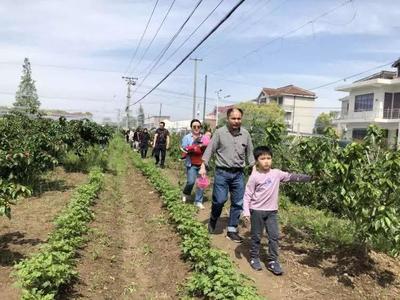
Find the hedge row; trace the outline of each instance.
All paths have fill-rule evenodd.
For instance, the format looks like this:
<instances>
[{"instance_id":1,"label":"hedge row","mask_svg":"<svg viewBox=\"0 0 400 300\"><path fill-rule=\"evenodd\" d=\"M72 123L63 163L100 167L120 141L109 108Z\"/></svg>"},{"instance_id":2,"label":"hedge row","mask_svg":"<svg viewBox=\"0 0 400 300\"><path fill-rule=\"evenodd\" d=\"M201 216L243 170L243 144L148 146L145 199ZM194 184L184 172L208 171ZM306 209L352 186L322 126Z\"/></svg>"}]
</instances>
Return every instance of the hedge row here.
<instances>
[{"instance_id":1,"label":"hedge row","mask_svg":"<svg viewBox=\"0 0 400 300\"><path fill-rule=\"evenodd\" d=\"M181 246L184 258L191 263L193 274L188 280L186 284L186 294L191 296L204 297L208 299L261 299L254 286L250 284L250 279L236 271L235 267L226 253L211 247L209 234L204 224L196 220L196 207L184 204L181 200L181 193L180 189L172 185L165 176L160 173L153 165L144 161L136 154L134 154L133 163L150 181L161 195L170 214L171 219L182 239Z\"/></svg>"},{"instance_id":2,"label":"hedge row","mask_svg":"<svg viewBox=\"0 0 400 300\"><path fill-rule=\"evenodd\" d=\"M95 169L89 173L89 182L79 187L74 193L71 200L66 208L55 221L55 229L50 235L47 243L42 247L40 251L29 258L17 264L15 273L19 285L22 289L22 299L40 299L45 300L54 299L61 286L70 282L77 274L74 268L76 264L76 256L78 248L82 246L85 240L83 235L87 233L89 229L88 223L93 219L94 215L90 208L102 187L105 178L99 169Z\"/></svg>"}]
</instances>

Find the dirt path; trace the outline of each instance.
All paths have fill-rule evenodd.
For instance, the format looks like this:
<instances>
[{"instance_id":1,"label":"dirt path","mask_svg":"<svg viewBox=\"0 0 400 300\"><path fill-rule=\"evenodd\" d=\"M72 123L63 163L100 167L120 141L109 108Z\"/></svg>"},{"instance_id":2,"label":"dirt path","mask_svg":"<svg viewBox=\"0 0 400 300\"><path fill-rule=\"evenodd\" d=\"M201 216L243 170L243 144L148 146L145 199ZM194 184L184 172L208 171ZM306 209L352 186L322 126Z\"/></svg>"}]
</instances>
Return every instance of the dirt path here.
<instances>
[{"instance_id":1,"label":"dirt path","mask_svg":"<svg viewBox=\"0 0 400 300\"><path fill-rule=\"evenodd\" d=\"M81 258L78 263L79 281L69 290L65 292L63 299L177 299L177 286L188 277L188 267L180 258L179 240L174 231L167 221L167 215L161 207L162 203L159 197L149 185L144 177L132 168L128 167L128 173L122 176L107 176L106 189L101 195L95 207L96 218L92 225L93 231L90 236L90 242L81 253Z\"/></svg>"},{"instance_id":2,"label":"dirt path","mask_svg":"<svg viewBox=\"0 0 400 300\"><path fill-rule=\"evenodd\" d=\"M305 244L300 238L296 238L288 234L286 228L282 228L280 247L281 262L285 272L284 276L275 276L266 270L264 264L261 272L254 271L248 263L249 243L250 236L248 228L242 226L238 227L242 235L246 238L244 243L239 245L227 240L225 236L227 219L229 212L229 202L228 202L217 225L216 234L212 235L212 242L214 246L227 252L243 274L247 275L253 279L260 294L271 300L286 299L400 299L400 262L383 254L371 253L370 260L366 262L354 253L343 250L342 252L323 254L316 249L314 245ZM184 178L179 170L166 169L162 171L173 183L182 185ZM210 201L206 201L204 210L199 211L198 219L207 225L211 206ZM264 236L262 248L264 254L261 258L265 261L266 241ZM211 200L211 191L207 190L207 198Z\"/></svg>"},{"instance_id":3,"label":"dirt path","mask_svg":"<svg viewBox=\"0 0 400 300\"><path fill-rule=\"evenodd\" d=\"M52 221L66 205L70 199L73 188L85 182L87 176L80 173L65 173L60 167L48 174L50 180L42 186L42 194L36 197L32 197L21 200L12 208L12 219L0 218L0 299L5 299L9 300L20 299L19 290L12 285L16 281L10 277L14 264L23 259L28 255L36 251L40 244L46 241L48 233L53 229Z\"/></svg>"}]
</instances>

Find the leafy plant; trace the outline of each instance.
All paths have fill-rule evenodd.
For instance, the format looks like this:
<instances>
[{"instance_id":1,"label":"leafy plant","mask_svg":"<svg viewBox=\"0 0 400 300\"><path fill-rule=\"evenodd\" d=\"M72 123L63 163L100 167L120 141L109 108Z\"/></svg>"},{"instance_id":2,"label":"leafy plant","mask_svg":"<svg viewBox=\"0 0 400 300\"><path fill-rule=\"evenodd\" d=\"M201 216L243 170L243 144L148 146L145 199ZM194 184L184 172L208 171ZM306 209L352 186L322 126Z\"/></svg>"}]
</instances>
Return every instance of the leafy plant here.
<instances>
[{"instance_id":1,"label":"leafy plant","mask_svg":"<svg viewBox=\"0 0 400 300\"><path fill-rule=\"evenodd\" d=\"M93 214L90 207L103 185L103 175L99 169L94 169L89 175L89 182L79 187L73 195L71 200L67 207L55 221L55 229L50 235L47 244L44 245L38 253L20 262L15 266L16 270L15 274L23 291L22 299L55 299L59 288L72 280L78 273L74 270L76 250L84 243L83 235L86 234L89 228L87 224L93 219Z\"/></svg>"},{"instance_id":2,"label":"leafy plant","mask_svg":"<svg viewBox=\"0 0 400 300\"><path fill-rule=\"evenodd\" d=\"M151 164L142 160L136 153L132 153L133 164L147 176L156 189L161 195L170 215L171 221L175 226L182 239L181 246L184 258L191 263L194 274L187 282L186 287L186 291L189 295L217 299L261 299L258 295L255 288L249 283L249 279L237 272L233 264L226 253L212 248L210 244L210 239L207 230L203 224L196 220L195 216L197 212L196 208L191 206L185 205L180 198L181 193L178 187L174 186Z\"/></svg>"}]
</instances>

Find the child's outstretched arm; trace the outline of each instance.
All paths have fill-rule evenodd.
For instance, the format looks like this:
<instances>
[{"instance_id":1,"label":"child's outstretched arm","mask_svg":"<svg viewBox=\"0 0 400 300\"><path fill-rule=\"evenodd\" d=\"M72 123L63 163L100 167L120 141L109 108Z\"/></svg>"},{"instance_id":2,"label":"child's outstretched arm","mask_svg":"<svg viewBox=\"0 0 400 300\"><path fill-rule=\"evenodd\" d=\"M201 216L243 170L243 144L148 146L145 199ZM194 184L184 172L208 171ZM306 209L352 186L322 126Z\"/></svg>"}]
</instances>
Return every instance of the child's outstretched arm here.
<instances>
[{"instance_id":1,"label":"child's outstretched arm","mask_svg":"<svg viewBox=\"0 0 400 300\"><path fill-rule=\"evenodd\" d=\"M283 182L309 182L312 180L312 176L304 174L291 173L282 171L279 172L281 172L280 177L281 177L280 181Z\"/></svg>"}]
</instances>

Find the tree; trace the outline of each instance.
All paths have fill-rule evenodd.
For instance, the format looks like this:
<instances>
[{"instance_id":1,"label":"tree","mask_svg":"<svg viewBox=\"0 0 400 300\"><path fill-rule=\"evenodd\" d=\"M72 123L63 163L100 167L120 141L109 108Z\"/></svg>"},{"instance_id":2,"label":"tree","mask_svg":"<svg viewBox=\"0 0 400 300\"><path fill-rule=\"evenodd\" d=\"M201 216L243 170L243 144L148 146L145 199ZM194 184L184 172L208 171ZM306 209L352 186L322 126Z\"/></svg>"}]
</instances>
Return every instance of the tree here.
<instances>
[{"instance_id":1,"label":"tree","mask_svg":"<svg viewBox=\"0 0 400 300\"><path fill-rule=\"evenodd\" d=\"M318 134L322 134L325 133L326 129L334 127L333 126L333 118L335 113L333 112L329 112L331 113L321 113L317 118L315 122L314 128L314 132Z\"/></svg>"},{"instance_id":2,"label":"tree","mask_svg":"<svg viewBox=\"0 0 400 300\"><path fill-rule=\"evenodd\" d=\"M37 114L40 106L40 102L38 99L37 91L35 86L35 82L32 78L31 66L28 58L25 58L23 68L21 79L18 89L16 93L16 102L13 104L14 108L18 108L23 111L33 114Z\"/></svg>"},{"instance_id":3,"label":"tree","mask_svg":"<svg viewBox=\"0 0 400 300\"><path fill-rule=\"evenodd\" d=\"M145 116L143 108L141 104L140 104L138 112L137 121L139 127L143 127L144 126L144 122Z\"/></svg>"}]
</instances>

